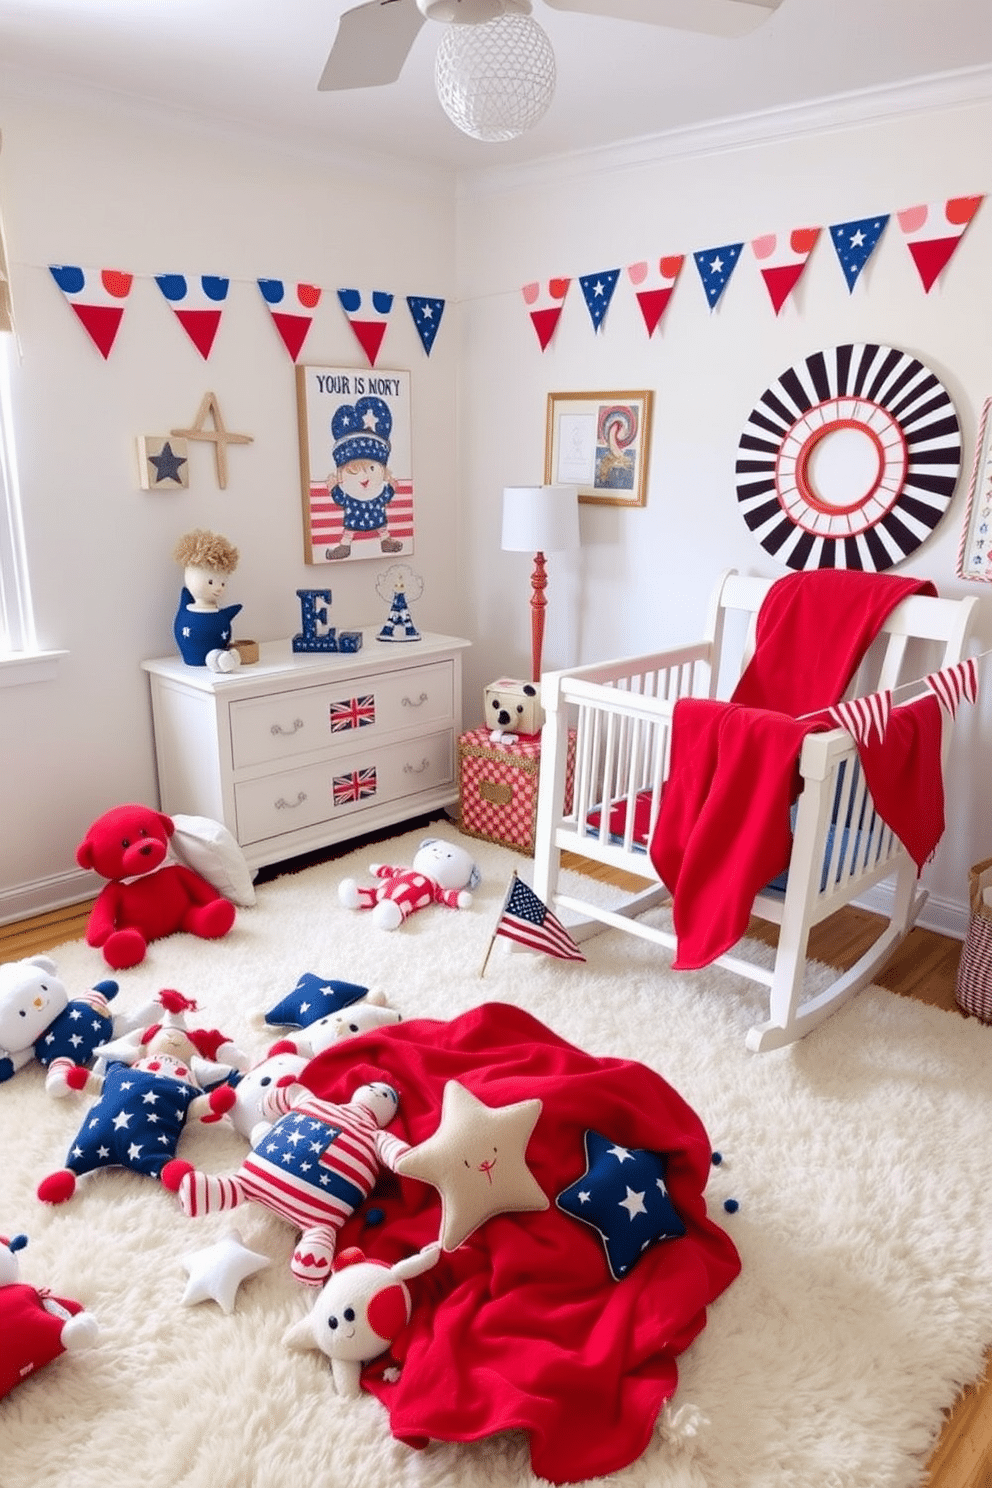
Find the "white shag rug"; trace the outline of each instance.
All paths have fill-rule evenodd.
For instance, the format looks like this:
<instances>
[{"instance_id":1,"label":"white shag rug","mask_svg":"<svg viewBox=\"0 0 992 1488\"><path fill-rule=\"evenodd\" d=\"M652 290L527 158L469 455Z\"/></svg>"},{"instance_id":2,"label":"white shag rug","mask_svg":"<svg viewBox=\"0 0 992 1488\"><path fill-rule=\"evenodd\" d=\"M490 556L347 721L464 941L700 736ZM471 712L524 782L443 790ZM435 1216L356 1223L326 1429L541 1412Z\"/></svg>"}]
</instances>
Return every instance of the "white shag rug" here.
<instances>
[{"instance_id":1,"label":"white shag rug","mask_svg":"<svg viewBox=\"0 0 992 1488\"><path fill-rule=\"evenodd\" d=\"M661 1073L696 1110L725 1161L711 1173L708 1207L741 1251L743 1273L709 1310L707 1327L680 1359L680 1384L643 1456L607 1481L621 1488L906 1488L923 1483L926 1461L961 1385L978 1377L992 1333L992 1028L871 988L792 1049L753 1056L743 1043L762 996L756 987L720 970L673 974L656 947L610 930L584 944L586 965L517 953L498 938L483 981L479 971L513 867L529 878L530 860L465 838L453 827L435 830L468 843L484 874L471 911L429 908L391 934L337 905L337 882L349 873L363 880L369 860L409 863L422 831L264 885L224 940L207 944L182 935L154 944L142 966L120 974L119 1008L136 1007L166 986L198 999L203 1020L260 1057L274 1038L250 1024L309 971L380 987L405 1017L450 1018L486 1000L514 1003L590 1054L637 1059ZM102 1325L96 1348L60 1358L0 1401L0 1481L4 1488L133 1488L501 1488L534 1483L525 1438L514 1433L472 1444L409 1449L391 1438L386 1412L374 1398L338 1399L322 1355L286 1351L281 1334L313 1301L287 1270L294 1236L284 1223L253 1205L191 1222L156 1181L111 1169L82 1178L71 1201L52 1209L34 1196L39 1178L61 1166L90 1098L51 1099L34 1064L0 1087L0 1232L28 1234L21 1279L84 1302ZM230 1315L212 1300L184 1306L185 1256L214 1242L232 1226L274 1263L242 1282ZM178 1152L214 1172L236 1167L246 1146L231 1129L189 1127ZM76 941L51 953L72 995L107 974L99 953Z\"/></svg>"}]
</instances>

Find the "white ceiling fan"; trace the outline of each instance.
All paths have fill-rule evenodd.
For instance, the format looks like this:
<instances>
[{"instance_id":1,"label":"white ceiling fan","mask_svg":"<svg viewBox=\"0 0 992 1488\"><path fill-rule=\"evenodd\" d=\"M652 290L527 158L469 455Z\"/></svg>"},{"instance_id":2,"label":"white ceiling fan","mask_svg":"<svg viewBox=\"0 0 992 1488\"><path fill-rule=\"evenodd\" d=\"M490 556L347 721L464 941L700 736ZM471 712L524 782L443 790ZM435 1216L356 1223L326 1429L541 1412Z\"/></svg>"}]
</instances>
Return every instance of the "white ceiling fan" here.
<instances>
[{"instance_id":1,"label":"white ceiling fan","mask_svg":"<svg viewBox=\"0 0 992 1488\"><path fill-rule=\"evenodd\" d=\"M531 0L368 0L342 13L333 45L318 85L318 91L335 91L386 85L397 80L425 19L457 26L480 26L504 16L531 16ZM553 9L730 37L746 34L767 19L783 0L544 0Z\"/></svg>"}]
</instances>

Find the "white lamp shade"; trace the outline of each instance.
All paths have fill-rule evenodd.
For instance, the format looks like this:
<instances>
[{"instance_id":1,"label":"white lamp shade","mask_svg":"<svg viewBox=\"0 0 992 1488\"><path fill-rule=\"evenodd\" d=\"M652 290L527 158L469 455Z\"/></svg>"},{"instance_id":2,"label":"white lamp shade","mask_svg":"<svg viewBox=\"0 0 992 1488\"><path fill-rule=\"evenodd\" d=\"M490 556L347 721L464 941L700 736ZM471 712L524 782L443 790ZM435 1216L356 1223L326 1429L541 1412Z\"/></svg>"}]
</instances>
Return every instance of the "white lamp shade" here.
<instances>
[{"instance_id":1,"label":"white lamp shade","mask_svg":"<svg viewBox=\"0 0 992 1488\"><path fill-rule=\"evenodd\" d=\"M503 514L501 548L506 551L551 552L577 548L579 544L578 497L577 487L568 485L551 485L538 487L508 487L503 489Z\"/></svg>"}]
</instances>

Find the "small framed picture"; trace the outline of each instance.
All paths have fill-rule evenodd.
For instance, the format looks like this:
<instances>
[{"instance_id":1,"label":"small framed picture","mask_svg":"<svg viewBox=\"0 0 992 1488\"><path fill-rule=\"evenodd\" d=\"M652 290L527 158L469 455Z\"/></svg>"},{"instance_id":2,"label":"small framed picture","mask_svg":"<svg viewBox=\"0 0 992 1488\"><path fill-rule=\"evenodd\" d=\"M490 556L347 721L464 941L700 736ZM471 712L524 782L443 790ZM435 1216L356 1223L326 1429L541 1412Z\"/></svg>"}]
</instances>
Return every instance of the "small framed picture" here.
<instances>
[{"instance_id":1,"label":"small framed picture","mask_svg":"<svg viewBox=\"0 0 992 1488\"><path fill-rule=\"evenodd\" d=\"M648 460L650 447L653 393L649 390L631 392L553 392L548 395L545 462L545 483L577 486L579 502L620 506L641 507L646 506Z\"/></svg>"},{"instance_id":2,"label":"small framed picture","mask_svg":"<svg viewBox=\"0 0 992 1488\"><path fill-rule=\"evenodd\" d=\"M957 571L960 577L970 580L992 582L992 397L985 399L981 417L958 557Z\"/></svg>"}]
</instances>

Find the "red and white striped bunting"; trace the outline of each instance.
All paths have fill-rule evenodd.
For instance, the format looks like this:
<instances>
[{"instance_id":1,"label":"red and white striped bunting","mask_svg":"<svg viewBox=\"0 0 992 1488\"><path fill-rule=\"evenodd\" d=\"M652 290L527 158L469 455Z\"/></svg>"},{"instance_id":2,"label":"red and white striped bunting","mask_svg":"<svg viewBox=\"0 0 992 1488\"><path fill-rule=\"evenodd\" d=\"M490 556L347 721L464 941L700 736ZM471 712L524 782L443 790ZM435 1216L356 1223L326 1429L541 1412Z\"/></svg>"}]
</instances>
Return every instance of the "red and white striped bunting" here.
<instances>
[{"instance_id":1,"label":"red and white striped bunting","mask_svg":"<svg viewBox=\"0 0 992 1488\"><path fill-rule=\"evenodd\" d=\"M873 731L877 731L880 743L884 738L891 709L891 690L885 690L865 697L846 701L830 707L829 714L838 725L849 733L859 743L866 744L870 742Z\"/></svg>"},{"instance_id":2,"label":"red and white striped bunting","mask_svg":"<svg viewBox=\"0 0 992 1488\"><path fill-rule=\"evenodd\" d=\"M962 699L973 703L977 700L978 684L978 658L972 657L960 663L943 669L926 677L925 684L952 718L956 715L957 709Z\"/></svg>"}]
</instances>

